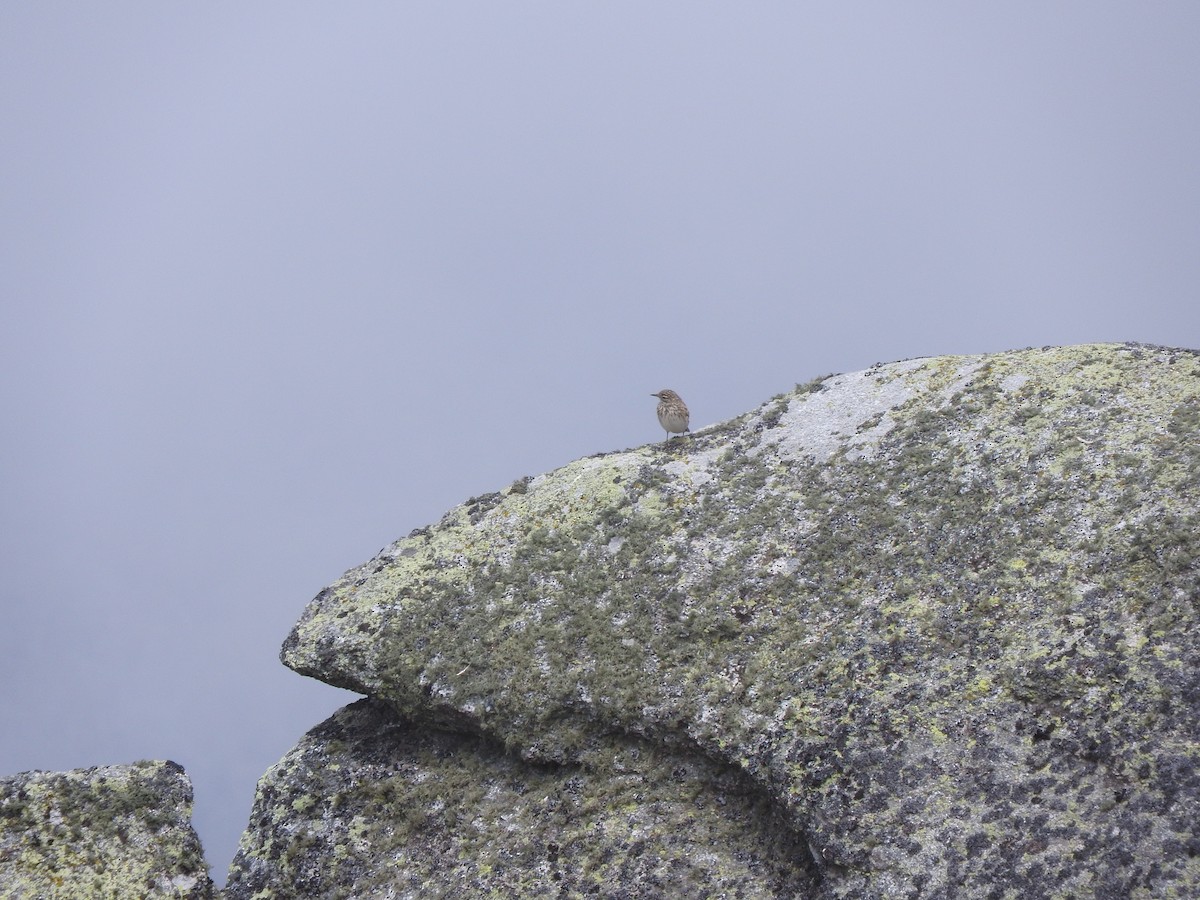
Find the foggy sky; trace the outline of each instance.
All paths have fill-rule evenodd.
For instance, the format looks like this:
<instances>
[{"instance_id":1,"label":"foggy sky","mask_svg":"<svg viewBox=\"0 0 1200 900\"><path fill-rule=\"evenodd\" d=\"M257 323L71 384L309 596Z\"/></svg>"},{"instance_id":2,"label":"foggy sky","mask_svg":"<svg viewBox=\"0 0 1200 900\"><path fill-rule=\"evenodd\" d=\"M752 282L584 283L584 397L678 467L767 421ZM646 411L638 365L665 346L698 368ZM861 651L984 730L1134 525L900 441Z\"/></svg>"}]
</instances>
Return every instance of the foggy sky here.
<instances>
[{"instance_id":1,"label":"foggy sky","mask_svg":"<svg viewBox=\"0 0 1200 900\"><path fill-rule=\"evenodd\" d=\"M1200 346L1200 4L1182 3L515 4L6 3L0 6L0 570L0 775L170 757L185 766L196 787L196 824L219 883L248 817L255 780L309 729L354 697L283 669L277 649L308 600L345 570L464 499L589 454L660 440L651 392L670 386L689 402L694 428L733 417L812 377L902 358L1114 340Z\"/></svg>"}]
</instances>

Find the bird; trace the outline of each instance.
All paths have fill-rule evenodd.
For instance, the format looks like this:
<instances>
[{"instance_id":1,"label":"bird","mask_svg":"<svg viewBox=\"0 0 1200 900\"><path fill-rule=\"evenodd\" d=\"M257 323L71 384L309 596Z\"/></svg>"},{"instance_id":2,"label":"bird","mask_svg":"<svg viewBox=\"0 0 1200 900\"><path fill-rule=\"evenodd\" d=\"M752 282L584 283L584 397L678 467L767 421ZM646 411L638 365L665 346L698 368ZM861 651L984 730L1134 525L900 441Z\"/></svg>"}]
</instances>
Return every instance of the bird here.
<instances>
[{"instance_id":1,"label":"bird","mask_svg":"<svg viewBox=\"0 0 1200 900\"><path fill-rule=\"evenodd\" d=\"M681 433L689 431L689 411L682 398L675 391L668 389L664 389L650 395L659 399L657 410L658 420L667 433L667 440L674 433Z\"/></svg>"}]
</instances>

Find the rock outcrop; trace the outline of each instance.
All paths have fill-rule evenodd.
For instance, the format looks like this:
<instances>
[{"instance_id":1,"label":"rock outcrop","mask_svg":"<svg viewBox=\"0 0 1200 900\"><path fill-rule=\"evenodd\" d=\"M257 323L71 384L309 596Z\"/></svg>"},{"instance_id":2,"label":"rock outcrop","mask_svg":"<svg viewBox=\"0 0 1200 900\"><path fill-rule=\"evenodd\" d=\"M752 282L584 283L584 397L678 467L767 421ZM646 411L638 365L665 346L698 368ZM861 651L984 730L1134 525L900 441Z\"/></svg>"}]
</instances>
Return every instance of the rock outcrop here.
<instances>
[{"instance_id":1,"label":"rock outcrop","mask_svg":"<svg viewBox=\"0 0 1200 900\"><path fill-rule=\"evenodd\" d=\"M284 645L282 660L297 671L369 695L313 730L263 778L225 896L230 900L375 896L845 897L1192 897L1200 895L1200 448L1200 356L1191 351L1132 345L1098 345L902 362L809 383L732 422L638 450L599 455L470 501L351 571L312 602ZM214 897L191 819L191 783L174 762L150 762L61 773L31 772L0 779L0 899Z\"/></svg>"},{"instance_id":2,"label":"rock outcrop","mask_svg":"<svg viewBox=\"0 0 1200 900\"><path fill-rule=\"evenodd\" d=\"M208 900L214 895L199 841L191 825L192 787L183 769L173 762L156 761L59 772L28 772L0 778L0 897L4 900L42 900L46 898L92 900L167 900Z\"/></svg>"},{"instance_id":3,"label":"rock outcrop","mask_svg":"<svg viewBox=\"0 0 1200 900\"><path fill-rule=\"evenodd\" d=\"M314 599L285 643L281 659L298 672L371 696L313 731L261 781L254 813L230 876L229 897L442 896L1164 897L1200 897L1200 356L1191 351L1111 344L901 362L804 384L736 420L651 446L591 457L467 502L353 570Z\"/></svg>"}]
</instances>

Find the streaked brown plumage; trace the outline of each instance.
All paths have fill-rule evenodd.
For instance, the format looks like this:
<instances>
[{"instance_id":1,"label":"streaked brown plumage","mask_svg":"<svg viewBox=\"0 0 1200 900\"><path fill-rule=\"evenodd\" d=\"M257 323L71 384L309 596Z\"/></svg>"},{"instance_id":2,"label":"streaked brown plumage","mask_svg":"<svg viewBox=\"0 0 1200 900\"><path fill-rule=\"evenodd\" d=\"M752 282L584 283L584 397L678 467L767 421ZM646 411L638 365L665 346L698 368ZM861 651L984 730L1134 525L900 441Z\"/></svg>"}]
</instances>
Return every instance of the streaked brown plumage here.
<instances>
[{"instance_id":1,"label":"streaked brown plumage","mask_svg":"<svg viewBox=\"0 0 1200 900\"><path fill-rule=\"evenodd\" d=\"M660 402L657 407L658 420L667 433L667 439L674 433L681 433L689 431L689 411L681 397L671 389L664 389L651 395L658 398Z\"/></svg>"}]
</instances>

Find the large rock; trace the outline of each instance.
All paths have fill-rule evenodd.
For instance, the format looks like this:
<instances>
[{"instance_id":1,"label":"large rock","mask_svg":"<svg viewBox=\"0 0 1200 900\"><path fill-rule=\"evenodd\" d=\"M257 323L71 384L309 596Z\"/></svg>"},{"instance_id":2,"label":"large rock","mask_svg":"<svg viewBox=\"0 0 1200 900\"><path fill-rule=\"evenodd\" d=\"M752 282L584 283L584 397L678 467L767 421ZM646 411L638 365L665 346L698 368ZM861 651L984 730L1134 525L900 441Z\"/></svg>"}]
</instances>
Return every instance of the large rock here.
<instances>
[{"instance_id":1,"label":"large rock","mask_svg":"<svg viewBox=\"0 0 1200 900\"><path fill-rule=\"evenodd\" d=\"M28 772L0 778L0 898L7 900L40 900L44 898L92 900L207 900L214 895L199 841L191 825L192 787L182 768L173 762L149 762L58 772Z\"/></svg>"},{"instance_id":2,"label":"large rock","mask_svg":"<svg viewBox=\"0 0 1200 900\"><path fill-rule=\"evenodd\" d=\"M562 878L609 896L704 896L723 888L644 881L648 870L610 866L562 848L626 815L636 818L639 846L670 855L681 818L672 812L657 833L646 804L679 808L680 785L642 768L638 798L611 788L632 748L654 759L677 759L698 797L714 782L745 784L746 801L766 804L704 832L711 853L734 857L774 818L779 841L761 859L768 869L789 852L791 872L755 889L821 897L1200 896L1200 638L1200 450L1200 359L1195 352L1134 345L1093 345L896 363L806 384L731 422L653 446L591 457L464 504L350 572L312 601L283 647L283 661L301 673L381 699L407 723L389 736L396 756L373 782L365 766L377 739L353 729L344 749L310 735L313 759L357 766L364 791L401 780L394 820L358 796L347 815L322 807L321 821L361 842L331 841L323 859L374 857L373 885L387 866L397 897L416 881L467 897L491 888L397 849L409 839L434 840L405 822L452 809L435 840L476 874L505 845L519 847L510 863L526 873L551 864L535 848L556 845ZM312 761L295 777L278 772L265 779L239 862L259 886L284 886L293 873L280 861L313 831L279 829L278 820L314 821L294 789L323 784ZM521 815L515 837L497 783L561 784L577 771L587 785L559 816ZM439 787L422 762L439 743L472 774ZM729 821L745 823L745 833L730 838Z\"/></svg>"}]
</instances>

